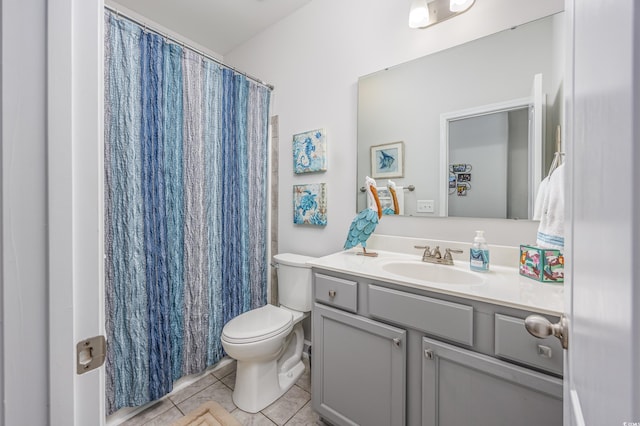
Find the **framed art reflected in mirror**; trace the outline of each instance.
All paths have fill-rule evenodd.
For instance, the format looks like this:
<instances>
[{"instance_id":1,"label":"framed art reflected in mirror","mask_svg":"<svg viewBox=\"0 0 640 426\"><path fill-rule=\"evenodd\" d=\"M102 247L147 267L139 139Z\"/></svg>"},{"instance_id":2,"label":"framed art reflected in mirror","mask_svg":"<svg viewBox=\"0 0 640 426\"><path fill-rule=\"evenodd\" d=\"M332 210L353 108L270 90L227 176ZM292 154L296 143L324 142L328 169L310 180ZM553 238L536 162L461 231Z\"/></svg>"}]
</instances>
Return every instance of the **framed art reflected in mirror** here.
<instances>
[{"instance_id":1,"label":"framed art reflected in mirror","mask_svg":"<svg viewBox=\"0 0 640 426\"><path fill-rule=\"evenodd\" d=\"M371 169L370 176L375 179L378 178L399 178L404 177L404 143L400 141L397 142L373 146L370 147L371 163Z\"/></svg>"}]
</instances>

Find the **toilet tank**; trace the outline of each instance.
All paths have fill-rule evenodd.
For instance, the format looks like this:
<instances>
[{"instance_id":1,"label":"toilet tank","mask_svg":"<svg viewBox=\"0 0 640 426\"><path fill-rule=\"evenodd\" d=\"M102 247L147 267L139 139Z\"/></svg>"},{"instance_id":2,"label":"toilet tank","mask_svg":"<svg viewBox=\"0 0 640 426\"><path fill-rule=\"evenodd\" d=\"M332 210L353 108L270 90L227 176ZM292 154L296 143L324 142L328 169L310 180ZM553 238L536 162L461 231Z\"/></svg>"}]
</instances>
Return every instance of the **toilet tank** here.
<instances>
[{"instance_id":1,"label":"toilet tank","mask_svg":"<svg viewBox=\"0 0 640 426\"><path fill-rule=\"evenodd\" d=\"M274 260L277 265L278 289L278 294L279 304L293 310L304 312L311 311L312 301L312 274L311 267L305 263L316 258L306 256L288 253L274 255Z\"/></svg>"}]
</instances>

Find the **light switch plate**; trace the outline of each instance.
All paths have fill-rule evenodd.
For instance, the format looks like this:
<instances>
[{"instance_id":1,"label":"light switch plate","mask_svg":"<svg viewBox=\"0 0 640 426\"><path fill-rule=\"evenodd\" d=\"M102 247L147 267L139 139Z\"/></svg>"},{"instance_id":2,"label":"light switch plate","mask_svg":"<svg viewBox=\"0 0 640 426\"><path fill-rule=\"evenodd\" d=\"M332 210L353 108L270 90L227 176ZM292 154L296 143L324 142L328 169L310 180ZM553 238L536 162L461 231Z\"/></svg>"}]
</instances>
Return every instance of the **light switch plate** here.
<instances>
[{"instance_id":1,"label":"light switch plate","mask_svg":"<svg viewBox=\"0 0 640 426\"><path fill-rule=\"evenodd\" d=\"M434 200L417 200L417 212L429 213L433 213L434 211Z\"/></svg>"}]
</instances>

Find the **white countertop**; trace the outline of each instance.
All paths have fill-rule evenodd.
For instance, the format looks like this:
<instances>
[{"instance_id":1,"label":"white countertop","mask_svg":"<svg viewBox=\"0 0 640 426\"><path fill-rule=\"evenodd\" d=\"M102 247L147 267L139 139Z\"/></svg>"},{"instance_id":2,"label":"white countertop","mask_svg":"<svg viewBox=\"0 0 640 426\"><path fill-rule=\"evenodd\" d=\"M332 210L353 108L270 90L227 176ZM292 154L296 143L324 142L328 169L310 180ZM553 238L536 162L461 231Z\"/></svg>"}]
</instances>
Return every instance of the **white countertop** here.
<instances>
[{"instance_id":1,"label":"white countertop","mask_svg":"<svg viewBox=\"0 0 640 426\"><path fill-rule=\"evenodd\" d=\"M519 275L517 268L512 267L491 265L491 269L488 273L470 272L468 262L456 260L454 266L431 265L438 268L453 268L473 274L482 280L482 284L446 284L429 282L390 273L382 269L384 265L391 262L404 261L421 262L421 255L377 250L378 257L369 257L356 254L362 250L358 248L321 257L308 262L311 266L335 272L350 274L400 285L504 306L557 316L564 312L564 289L562 284L542 283Z\"/></svg>"}]
</instances>

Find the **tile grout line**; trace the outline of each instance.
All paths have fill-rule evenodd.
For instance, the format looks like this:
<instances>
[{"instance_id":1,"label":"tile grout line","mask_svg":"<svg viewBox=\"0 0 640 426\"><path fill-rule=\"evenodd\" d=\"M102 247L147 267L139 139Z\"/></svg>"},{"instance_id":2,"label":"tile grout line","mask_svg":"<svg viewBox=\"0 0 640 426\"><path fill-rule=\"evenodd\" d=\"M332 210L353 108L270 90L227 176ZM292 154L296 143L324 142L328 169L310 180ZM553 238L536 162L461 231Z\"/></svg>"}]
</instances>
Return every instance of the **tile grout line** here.
<instances>
[{"instance_id":1,"label":"tile grout line","mask_svg":"<svg viewBox=\"0 0 640 426\"><path fill-rule=\"evenodd\" d=\"M172 401L171 401L175 408L184 416L186 416L186 413L185 413L179 408L177 404L176 404Z\"/></svg>"},{"instance_id":2,"label":"tile grout line","mask_svg":"<svg viewBox=\"0 0 640 426\"><path fill-rule=\"evenodd\" d=\"M309 401L307 401L288 418L282 425L282 426L286 426L307 404L310 400L309 398ZM277 422L262 411L260 411L264 416L278 426ZM308 392L297 384L298 383L294 383L293 385L302 391L310 395L310 392ZM280 399L276 400L277 401Z\"/></svg>"},{"instance_id":3,"label":"tile grout line","mask_svg":"<svg viewBox=\"0 0 640 426\"><path fill-rule=\"evenodd\" d=\"M303 404L294 414L285 424L285 426L311 401L311 394L301 387L297 385L297 383L293 385L296 386L306 393L310 394L309 395L310 399Z\"/></svg>"},{"instance_id":4,"label":"tile grout line","mask_svg":"<svg viewBox=\"0 0 640 426\"><path fill-rule=\"evenodd\" d=\"M141 426L143 426L153 421L159 417L165 414L169 411L174 407L177 408L171 399L167 396L164 398L170 402L172 406L169 407L165 410L161 412L144 422ZM130 419L134 419L138 416L135 416Z\"/></svg>"},{"instance_id":5,"label":"tile grout line","mask_svg":"<svg viewBox=\"0 0 640 426\"><path fill-rule=\"evenodd\" d=\"M216 377L211 373L206 373L211 375L215 380L214 382L198 391L181 401L177 403L175 402L169 397L169 399L176 408L184 415L186 415L178 406L178 404L180 404L192 398L201 393L205 390L216 384L217 382L221 382L221 380Z\"/></svg>"}]
</instances>

